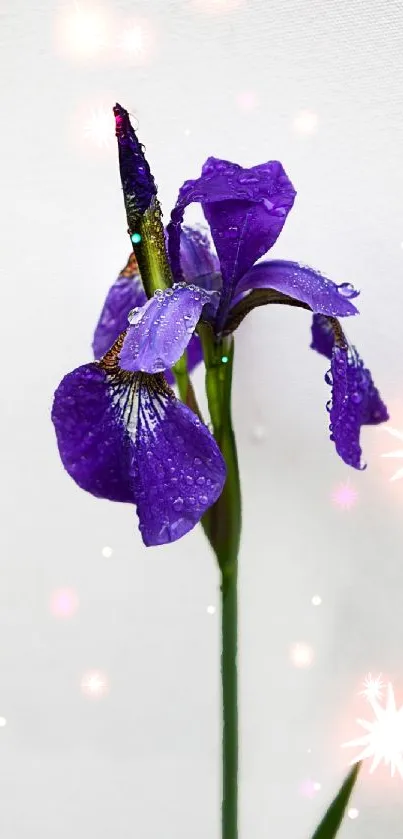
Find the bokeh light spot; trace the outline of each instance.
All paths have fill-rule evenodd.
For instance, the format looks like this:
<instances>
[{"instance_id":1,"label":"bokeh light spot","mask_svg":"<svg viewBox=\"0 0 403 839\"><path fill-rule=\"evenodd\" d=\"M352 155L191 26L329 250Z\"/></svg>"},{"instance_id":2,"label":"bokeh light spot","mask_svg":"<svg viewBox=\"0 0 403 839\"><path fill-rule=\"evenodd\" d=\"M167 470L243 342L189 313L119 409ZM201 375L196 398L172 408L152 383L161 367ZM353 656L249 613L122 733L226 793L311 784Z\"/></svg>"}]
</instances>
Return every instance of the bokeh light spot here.
<instances>
[{"instance_id":1,"label":"bokeh light spot","mask_svg":"<svg viewBox=\"0 0 403 839\"><path fill-rule=\"evenodd\" d=\"M71 588L61 588L54 591L51 596L50 605L50 610L53 616L60 618L69 618L77 612L79 604L78 594Z\"/></svg>"},{"instance_id":2,"label":"bokeh light spot","mask_svg":"<svg viewBox=\"0 0 403 839\"><path fill-rule=\"evenodd\" d=\"M291 661L296 667L301 668L307 668L311 666L313 662L314 658L314 653L312 648L307 644L303 642L298 642L291 647L290 654Z\"/></svg>"},{"instance_id":3,"label":"bokeh light spot","mask_svg":"<svg viewBox=\"0 0 403 839\"><path fill-rule=\"evenodd\" d=\"M108 682L104 673L100 671L88 671L83 677L81 681L81 687L83 694L90 698L97 699L105 695L108 690Z\"/></svg>"},{"instance_id":4,"label":"bokeh light spot","mask_svg":"<svg viewBox=\"0 0 403 839\"><path fill-rule=\"evenodd\" d=\"M302 110L297 113L293 120L293 127L296 133L302 136L309 136L317 132L319 121L318 115L314 112L309 110Z\"/></svg>"}]
</instances>

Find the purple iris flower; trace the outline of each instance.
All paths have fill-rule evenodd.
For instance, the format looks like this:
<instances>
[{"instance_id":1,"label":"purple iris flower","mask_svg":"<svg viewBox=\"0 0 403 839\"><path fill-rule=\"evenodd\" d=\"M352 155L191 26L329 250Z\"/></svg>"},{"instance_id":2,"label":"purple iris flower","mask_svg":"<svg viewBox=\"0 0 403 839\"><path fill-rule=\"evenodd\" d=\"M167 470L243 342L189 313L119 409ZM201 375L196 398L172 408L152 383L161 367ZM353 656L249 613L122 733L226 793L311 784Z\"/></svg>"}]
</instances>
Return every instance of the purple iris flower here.
<instances>
[{"instance_id":1,"label":"purple iris flower","mask_svg":"<svg viewBox=\"0 0 403 839\"><path fill-rule=\"evenodd\" d=\"M198 179L184 182L166 231L162 227L155 183L126 111L117 105L115 111L121 175L129 232L140 268L133 256L109 292L93 339L95 360L65 376L56 392L52 415L63 465L79 486L97 496L136 504L142 538L147 546L176 540L192 529L221 494L226 476L225 463L216 441L198 417L174 395L167 382L171 370L186 351L189 370L202 359L198 327L207 324L212 342L232 334L247 313L257 306L274 303L303 307L314 312L312 347L331 359L332 399L330 410L331 438L344 462L361 469L360 427L385 421L388 413L355 349L349 346L337 318L358 314L352 300L359 294L349 283L338 285L311 268L283 260L258 261L273 246L282 229L296 193L280 162L272 161L248 169L214 157L207 160ZM192 202L200 202L216 249L214 254L204 233L182 226L185 209ZM150 276L156 290L150 293Z\"/></svg>"}]
</instances>

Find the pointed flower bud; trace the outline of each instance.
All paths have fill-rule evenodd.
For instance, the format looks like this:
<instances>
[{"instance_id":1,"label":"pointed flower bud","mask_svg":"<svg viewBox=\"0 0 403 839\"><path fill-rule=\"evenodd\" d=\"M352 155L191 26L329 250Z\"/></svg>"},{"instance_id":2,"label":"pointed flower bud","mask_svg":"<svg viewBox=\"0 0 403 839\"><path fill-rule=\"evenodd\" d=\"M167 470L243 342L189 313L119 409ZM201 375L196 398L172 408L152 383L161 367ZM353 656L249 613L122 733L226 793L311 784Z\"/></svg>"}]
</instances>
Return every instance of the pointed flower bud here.
<instances>
[{"instance_id":1,"label":"pointed flower bud","mask_svg":"<svg viewBox=\"0 0 403 839\"><path fill-rule=\"evenodd\" d=\"M164 289L172 284L172 276L165 246L165 237L160 208L157 196L157 188L142 147L131 124L128 113L121 105L115 104L114 111L119 153L119 162L129 233L138 264L142 281L147 297L151 297L156 289Z\"/></svg>"},{"instance_id":2,"label":"pointed flower bud","mask_svg":"<svg viewBox=\"0 0 403 839\"><path fill-rule=\"evenodd\" d=\"M134 234L139 220L150 207L157 193L156 185L141 145L130 122L128 112L117 103L113 109L115 117L116 135L118 142L120 171L130 235Z\"/></svg>"}]
</instances>

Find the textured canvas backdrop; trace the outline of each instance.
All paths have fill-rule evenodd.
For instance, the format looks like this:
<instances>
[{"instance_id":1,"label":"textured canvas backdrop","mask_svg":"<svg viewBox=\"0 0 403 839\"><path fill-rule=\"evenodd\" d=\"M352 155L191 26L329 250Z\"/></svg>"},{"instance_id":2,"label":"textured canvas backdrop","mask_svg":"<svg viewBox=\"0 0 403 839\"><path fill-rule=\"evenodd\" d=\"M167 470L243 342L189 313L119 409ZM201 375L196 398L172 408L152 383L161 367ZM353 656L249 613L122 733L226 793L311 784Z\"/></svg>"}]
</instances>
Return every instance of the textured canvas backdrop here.
<instances>
[{"instance_id":1,"label":"textured canvas backdrop","mask_svg":"<svg viewBox=\"0 0 403 839\"><path fill-rule=\"evenodd\" d=\"M101 502L80 491L61 469L50 419L52 392L65 372L89 359L92 333L104 295L130 253L109 108L118 100L132 112L156 177L166 219L183 179L196 176L210 153L248 165L279 157L299 194L273 255L307 262L338 282L353 282L362 292L359 317L347 327L392 409L391 426L403 432L402 282L403 264L403 8L400 0L279 0L111 1L103 4L3 1L0 12L1 110L2 536L0 556L0 832L7 839L69 839L73 836L216 839L219 834L219 648L217 572L199 529L171 547L146 550L141 544L132 507ZM240 772L241 837L307 837L340 782L353 751L342 750L339 744L360 734L354 718L374 716L365 698L356 696L368 671L392 680L398 702L403 703L402 556L403 480L389 482L402 461L381 458L381 454L403 446L382 427L362 433L368 471L355 474L339 461L328 438L326 362L310 350L310 321L306 312L273 307L255 311L236 333L234 408L244 499L240 584L241 768ZM366 765L355 796L342 838L403 837L402 781L380 768L371 778Z\"/></svg>"}]
</instances>

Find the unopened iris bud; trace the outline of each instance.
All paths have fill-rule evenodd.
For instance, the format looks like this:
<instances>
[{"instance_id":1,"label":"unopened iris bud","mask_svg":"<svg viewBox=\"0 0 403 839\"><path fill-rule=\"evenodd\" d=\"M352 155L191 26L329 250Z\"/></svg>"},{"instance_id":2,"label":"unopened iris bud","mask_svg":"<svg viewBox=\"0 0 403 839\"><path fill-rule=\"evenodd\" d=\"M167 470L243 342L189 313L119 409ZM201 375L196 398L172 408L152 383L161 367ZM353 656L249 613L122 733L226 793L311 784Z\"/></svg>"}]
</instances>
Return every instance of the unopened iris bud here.
<instances>
[{"instance_id":1,"label":"unopened iris bud","mask_svg":"<svg viewBox=\"0 0 403 839\"><path fill-rule=\"evenodd\" d=\"M157 197L157 188L143 149L131 124L128 112L117 103L114 108L115 123L119 154L119 164L129 233L132 245L139 265L140 273L147 296L151 297L155 289L163 289L172 284L172 276L165 248L165 239L160 207Z\"/></svg>"},{"instance_id":2,"label":"unopened iris bud","mask_svg":"<svg viewBox=\"0 0 403 839\"><path fill-rule=\"evenodd\" d=\"M136 227L142 215L148 210L157 194L157 188L141 145L130 122L128 112L117 103L113 109L115 117L116 135L118 142L120 172L128 221L130 235L136 235Z\"/></svg>"}]
</instances>

